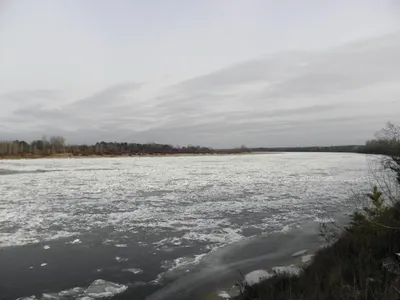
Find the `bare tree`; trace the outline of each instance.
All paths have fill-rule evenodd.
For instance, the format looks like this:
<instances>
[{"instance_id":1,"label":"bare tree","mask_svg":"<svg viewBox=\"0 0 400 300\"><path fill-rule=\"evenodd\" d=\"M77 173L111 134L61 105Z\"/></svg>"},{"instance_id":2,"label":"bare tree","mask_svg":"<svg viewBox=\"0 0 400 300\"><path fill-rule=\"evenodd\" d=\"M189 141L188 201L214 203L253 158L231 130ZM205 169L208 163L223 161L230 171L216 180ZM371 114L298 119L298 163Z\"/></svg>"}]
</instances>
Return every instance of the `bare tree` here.
<instances>
[{"instance_id":1,"label":"bare tree","mask_svg":"<svg viewBox=\"0 0 400 300\"><path fill-rule=\"evenodd\" d=\"M50 137L49 141L52 148L53 152L57 153L61 153L64 152L65 142L65 138L64 138L60 136L54 136Z\"/></svg>"}]
</instances>

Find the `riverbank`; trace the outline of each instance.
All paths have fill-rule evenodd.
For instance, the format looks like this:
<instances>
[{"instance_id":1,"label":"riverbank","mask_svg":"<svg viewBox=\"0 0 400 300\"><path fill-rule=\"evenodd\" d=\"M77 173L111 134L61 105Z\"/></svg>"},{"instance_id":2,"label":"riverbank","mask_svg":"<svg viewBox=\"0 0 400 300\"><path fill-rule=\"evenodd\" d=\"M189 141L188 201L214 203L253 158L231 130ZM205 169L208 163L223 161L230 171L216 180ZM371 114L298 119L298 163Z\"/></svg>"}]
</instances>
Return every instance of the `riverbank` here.
<instances>
[{"instance_id":1,"label":"riverbank","mask_svg":"<svg viewBox=\"0 0 400 300\"><path fill-rule=\"evenodd\" d=\"M365 215L358 212L352 216L350 225L341 229L336 241L332 241L330 245L318 250L315 254L310 264L300 270L300 274L265 272L264 279L257 283L242 281L240 295L232 299L241 300L253 300L258 299L273 300L280 299L284 300L295 299L327 299L338 300L363 299L383 299L392 300L399 299L400 295L400 206L398 202L389 208L382 208L379 204L378 193L371 194L374 198L374 204L370 210L364 210ZM329 237L330 232L326 231L324 237Z\"/></svg>"}]
</instances>

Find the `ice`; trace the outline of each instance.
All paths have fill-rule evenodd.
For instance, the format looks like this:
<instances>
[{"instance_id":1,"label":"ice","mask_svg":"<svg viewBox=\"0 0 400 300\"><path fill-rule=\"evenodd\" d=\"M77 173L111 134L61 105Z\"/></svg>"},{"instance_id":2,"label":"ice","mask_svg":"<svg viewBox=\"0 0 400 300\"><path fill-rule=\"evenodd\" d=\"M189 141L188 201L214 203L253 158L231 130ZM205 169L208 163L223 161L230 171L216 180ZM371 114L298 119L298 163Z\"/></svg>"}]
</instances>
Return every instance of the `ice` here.
<instances>
[{"instance_id":1,"label":"ice","mask_svg":"<svg viewBox=\"0 0 400 300\"><path fill-rule=\"evenodd\" d=\"M245 275L244 282L249 285L253 285L256 284L265 279L267 279L273 276L273 275L264 270L255 270Z\"/></svg>"},{"instance_id":2,"label":"ice","mask_svg":"<svg viewBox=\"0 0 400 300\"><path fill-rule=\"evenodd\" d=\"M128 272L130 272L134 274L138 274L143 273L143 270L142 270L138 268L130 268L128 269L123 269L123 271Z\"/></svg>"},{"instance_id":3,"label":"ice","mask_svg":"<svg viewBox=\"0 0 400 300\"><path fill-rule=\"evenodd\" d=\"M158 274L156 278L148 283L151 283L149 284L157 285L161 283L164 275L166 273L162 273Z\"/></svg>"},{"instance_id":4,"label":"ice","mask_svg":"<svg viewBox=\"0 0 400 300\"><path fill-rule=\"evenodd\" d=\"M75 239L75 240L65 243L67 244L81 244L82 243L80 239Z\"/></svg>"},{"instance_id":5,"label":"ice","mask_svg":"<svg viewBox=\"0 0 400 300\"><path fill-rule=\"evenodd\" d=\"M222 299L231 299L230 295L225 291L222 291L218 293L218 296Z\"/></svg>"},{"instance_id":6,"label":"ice","mask_svg":"<svg viewBox=\"0 0 400 300\"><path fill-rule=\"evenodd\" d=\"M70 296L72 297L80 295L84 293L85 291L85 289L80 287L76 287L71 289L62 291L58 293L59 295L63 297Z\"/></svg>"},{"instance_id":7,"label":"ice","mask_svg":"<svg viewBox=\"0 0 400 300\"><path fill-rule=\"evenodd\" d=\"M306 248L305 250L301 250L297 252L292 254L292 257L298 257L303 255L307 253L308 250Z\"/></svg>"},{"instance_id":8,"label":"ice","mask_svg":"<svg viewBox=\"0 0 400 300\"><path fill-rule=\"evenodd\" d=\"M281 230L280 232L283 233L288 233L290 231L291 227L290 225L285 225Z\"/></svg>"},{"instance_id":9,"label":"ice","mask_svg":"<svg viewBox=\"0 0 400 300\"><path fill-rule=\"evenodd\" d=\"M116 256L115 258L117 262L124 262L128 261L128 258Z\"/></svg>"},{"instance_id":10,"label":"ice","mask_svg":"<svg viewBox=\"0 0 400 300\"><path fill-rule=\"evenodd\" d=\"M44 267L48 265L49 264L45 263L43 263L39 266Z\"/></svg>"},{"instance_id":11,"label":"ice","mask_svg":"<svg viewBox=\"0 0 400 300\"><path fill-rule=\"evenodd\" d=\"M209 253L204 253L202 254L196 255L192 257L181 257L176 259L172 261L164 261L161 267L168 270L162 275L165 276L170 277L174 277L184 272L188 272L192 267L200 263L203 257L204 257Z\"/></svg>"},{"instance_id":12,"label":"ice","mask_svg":"<svg viewBox=\"0 0 400 300\"><path fill-rule=\"evenodd\" d=\"M15 300L37 300L36 296L30 296L26 297L20 297Z\"/></svg>"},{"instance_id":13,"label":"ice","mask_svg":"<svg viewBox=\"0 0 400 300\"><path fill-rule=\"evenodd\" d=\"M323 224L326 223L330 223L334 222L334 219L327 217L322 218L316 217L314 220L314 222Z\"/></svg>"},{"instance_id":14,"label":"ice","mask_svg":"<svg viewBox=\"0 0 400 300\"><path fill-rule=\"evenodd\" d=\"M297 276L301 273L301 269L298 267L294 265L291 265L287 266L280 266L272 268L273 272L277 275L284 275L284 274Z\"/></svg>"},{"instance_id":15,"label":"ice","mask_svg":"<svg viewBox=\"0 0 400 300\"><path fill-rule=\"evenodd\" d=\"M348 154L306 153L286 153L277 155L237 156L198 156L182 158L171 157L159 158L127 158L94 160L89 158L73 159L2 161L0 168L13 171L13 175L2 176L0 220L0 247L40 243L67 237L73 240L69 244L81 243L76 236L112 227L115 233L144 231L150 238L145 241L150 247L153 242L164 241L160 245L189 246L201 243L214 248L237 242L244 238L241 233L244 227L261 229L265 233L279 231L284 232L308 220L320 221L326 209L331 213L348 210L353 207L343 183L354 183L354 189L369 184L367 176L368 167L363 156ZM112 245L125 245L117 234L112 241ZM43 170L34 176L26 171ZM306 188L308 193L298 193Z\"/></svg>"},{"instance_id":16,"label":"ice","mask_svg":"<svg viewBox=\"0 0 400 300\"><path fill-rule=\"evenodd\" d=\"M50 246L49 245L45 245L43 248L46 250L50 249Z\"/></svg>"},{"instance_id":17,"label":"ice","mask_svg":"<svg viewBox=\"0 0 400 300\"><path fill-rule=\"evenodd\" d=\"M53 294L43 293L42 295L42 299L59 299L59 295L57 294Z\"/></svg>"},{"instance_id":18,"label":"ice","mask_svg":"<svg viewBox=\"0 0 400 300\"><path fill-rule=\"evenodd\" d=\"M302 264L303 263L307 263L311 261L314 255L310 254L311 255L305 255L301 257Z\"/></svg>"},{"instance_id":19,"label":"ice","mask_svg":"<svg viewBox=\"0 0 400 300\"><path fill-rule=\"evenodd\" d=\"M120 293L124 292L127 288L127 286L120 284L118 284L100 279L99 279L97 280L96 280L90 285L85 294L90 297L95 298L104 298L111 297Z\"/></svg>"},{"instance_id":20,"label":"ice","mask_svg":"<svg viewBox=\"0 0 400 300\"><path fill-rule=\"evenodd\" d=\"M116 244L115 247L120 248L126 248L127 246L127 244Z\"/></svg>"},{"instance_id":21,"label":"ice","mask_svg":"<svg viewBox=\"0 0 400 300\"><path fill-rule=\"evenodd\" d=\"M185 234L182 238L185 240L189 240L200 241L208 242L216 244L223 245L239 241L244 238L244 237L237 232L242 230L235 230L231 228L226 228L218 232L214 231L214 232L209 234L194 232L193 231Z\"/></svg>"},{"instance_id":22,"label":"ice","mask_svg":"<svg viewBox=\"0 0 400 300\"><path fill-rule=\"evenodd\" d=\"M100 279L93 282L87 289L81 287L77 287L59 292L58 295L63 298L68 298L86 300L94 299L99 298L108 298L123 292L127 289L127 286L120 284L115 283ZM57 300L57 297L53 298ZM47 299L53 299L52 297Z\"/></svg>"}]
</instances>

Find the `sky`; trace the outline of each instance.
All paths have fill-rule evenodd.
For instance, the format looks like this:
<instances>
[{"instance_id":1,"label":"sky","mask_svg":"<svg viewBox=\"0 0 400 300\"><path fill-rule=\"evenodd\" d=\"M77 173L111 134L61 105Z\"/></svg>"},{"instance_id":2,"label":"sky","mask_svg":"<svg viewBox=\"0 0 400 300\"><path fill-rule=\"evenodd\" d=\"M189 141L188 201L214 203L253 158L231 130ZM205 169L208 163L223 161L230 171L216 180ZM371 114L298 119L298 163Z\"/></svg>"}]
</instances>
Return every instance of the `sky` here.
<instances>
[{"instance_id":1,"label":"sky","mask_svg":"<svg viewBox=\"0 0 400 300\"><path fill-rule=\"evenodd\" d=\"M304 0L300 1L288 0L146 0L86 0L0 0L0 140L18 139L30 141L44 136L61 135L70 143L92 143L100 141L154 142L178 145L197 144L219 148L241 146L288 146L362 144L389 121L400 124L400 0Z\"/></svg>"}]
</instances>

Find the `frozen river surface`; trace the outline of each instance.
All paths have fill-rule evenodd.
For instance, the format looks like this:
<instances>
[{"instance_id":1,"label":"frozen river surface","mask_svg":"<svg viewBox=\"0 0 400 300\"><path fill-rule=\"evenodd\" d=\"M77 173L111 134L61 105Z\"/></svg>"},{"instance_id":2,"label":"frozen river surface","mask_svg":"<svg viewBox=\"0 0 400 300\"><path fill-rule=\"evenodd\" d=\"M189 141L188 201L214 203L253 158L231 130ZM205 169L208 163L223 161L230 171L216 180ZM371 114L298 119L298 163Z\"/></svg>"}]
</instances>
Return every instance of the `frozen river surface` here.
<instances>
[{"instance_id":1,"label":"frozen river surface","mask_svg":"<svg viewBox=\"0 0 400 300\"><path fill-rule=\"evenodd\" d=\"M349 199L352 192L368 187L366 156L356 154L295 153L226 156L146 157L89 159L0 160L0 245L5 266L0 273L0 298L27 296L47 291L57 293L64 289L80 286L87 288L97 279L105 279L129 287L121 292L137 289L143 298L188 273L209 256L222 250L226 244L234 245L250 239L276 234L287 234L305 224L323 221L330 217L353 210L354 205Z\"/></svg>"}]
</instances>

